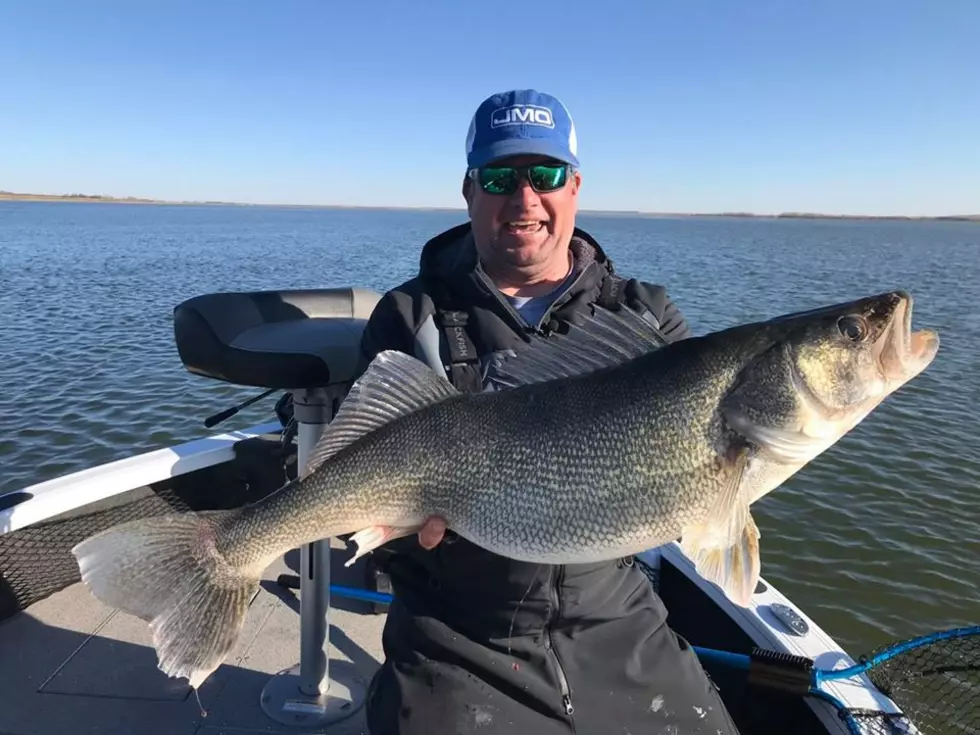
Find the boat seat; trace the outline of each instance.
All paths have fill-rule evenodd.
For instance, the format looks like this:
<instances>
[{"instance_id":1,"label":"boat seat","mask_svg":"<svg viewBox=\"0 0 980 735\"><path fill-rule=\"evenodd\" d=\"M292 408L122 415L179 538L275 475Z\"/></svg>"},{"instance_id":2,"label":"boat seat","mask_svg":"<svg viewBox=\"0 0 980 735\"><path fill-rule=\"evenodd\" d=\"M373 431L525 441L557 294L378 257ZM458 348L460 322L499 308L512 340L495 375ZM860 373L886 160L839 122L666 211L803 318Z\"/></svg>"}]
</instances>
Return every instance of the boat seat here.
<instances>
[{"instance_id":1,"label":"boat seat","mask_svg":"<svg viewBox=\"0 0 980 735\"><path fill-rule=\"evenodd\" d=\"M368 318L382 296L367 289L338 288L330 289L214 293L197 296L180 303L174 310L174 336L180 359L189 372L234 384L288 390L325 387L351 382L357 367L360 338Z\"/></svg>"}]
</instances>

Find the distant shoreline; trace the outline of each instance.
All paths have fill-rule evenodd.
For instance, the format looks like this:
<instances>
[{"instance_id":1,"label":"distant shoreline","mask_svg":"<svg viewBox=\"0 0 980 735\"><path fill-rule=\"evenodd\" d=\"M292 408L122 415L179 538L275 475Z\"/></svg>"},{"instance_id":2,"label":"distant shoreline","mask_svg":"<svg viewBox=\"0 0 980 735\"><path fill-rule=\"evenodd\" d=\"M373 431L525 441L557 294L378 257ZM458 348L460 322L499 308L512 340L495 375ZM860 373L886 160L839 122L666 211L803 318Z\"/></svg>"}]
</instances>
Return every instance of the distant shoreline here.
<instances>
[{"instance_id":1,"label":"distant shoreline","mask_svg":"<svg viewBox=\"0 0 980 735\"><path fill-rule=\"evenodd\" d=\"M0 191L0 201L102 203L195 206L226 206L313 209L417 211L465 211L461 208L445 207L408 207L368 205L290 204L274 204L215 201L177 201L130 197L120 197L80 194L41 194ZM600 216L660 218L697 218L701 217L757 219L803 219L889 221L947 221L980 222L980 214L964 215L916 216L902 215L859 215L800 212L786 212L775 214L761 214L745 212L691 213L648 212L636 210L580 210L580 214Z\"/></svg>"}]
</instances>

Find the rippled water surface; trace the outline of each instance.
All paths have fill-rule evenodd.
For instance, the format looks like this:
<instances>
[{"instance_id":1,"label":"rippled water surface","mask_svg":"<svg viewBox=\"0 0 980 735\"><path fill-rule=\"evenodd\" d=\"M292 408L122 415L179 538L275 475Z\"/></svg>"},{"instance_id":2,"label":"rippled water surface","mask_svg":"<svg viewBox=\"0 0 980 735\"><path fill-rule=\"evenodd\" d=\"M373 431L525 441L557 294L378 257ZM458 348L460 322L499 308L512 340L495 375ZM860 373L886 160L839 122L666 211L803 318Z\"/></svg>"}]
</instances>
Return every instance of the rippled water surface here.
<instances>
[{"instance_id":1,"label":"rippled water surface","mask_svg":"<svg viewBox=\"0 0 980 735\"><path fill-rule=\"evenodd\" d=\"M965 223L893 223L789 220L619 218L592 216L579 221L601 241L621 272L666 284L697 333L901 286L916 295L915 323L939 329L943 341L939 357L926 373L890 399L845 438L754 508L762 534L763 573L854 652L897 637L980 620L980 225ZM172 342L172 308L181 300L207 291L359 285L381 291L412 275L424 240L461 220L460 213L0 202L0 494L57 475L199 436L204 418L256 392L192 377L183 370ZM231 429L273 419L271 397L226 422Z\"/></svg>"}]
</instances>

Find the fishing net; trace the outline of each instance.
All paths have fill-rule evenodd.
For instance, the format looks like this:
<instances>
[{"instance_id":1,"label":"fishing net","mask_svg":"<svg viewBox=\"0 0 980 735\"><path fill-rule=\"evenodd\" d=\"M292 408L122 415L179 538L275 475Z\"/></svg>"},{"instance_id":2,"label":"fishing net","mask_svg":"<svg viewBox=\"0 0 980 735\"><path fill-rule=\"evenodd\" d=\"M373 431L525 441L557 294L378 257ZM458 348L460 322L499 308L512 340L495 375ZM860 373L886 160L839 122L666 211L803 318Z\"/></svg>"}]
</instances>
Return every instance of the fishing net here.
<instances>
[{"instance_id":1,"label":"fishing net","mask_svg":"<svg viewBox=\"0 0 980 735\"><path fill-rule=\"evenodd\" d=\"M871 665L865 674L879 690L894 701L903 711L901 715L890 715L878 711L848 710L847 713L866 735L889 735L915 733L926 735L980 735L980 627L964 630L962 635L927 637L881 647L860 659L859 664Z\"/></svg>"},{"instance_id":2,"label":"fishing net","mask_svg":"<svg viewBox=\"0 0 980 735\"><path fill-rule=\"evenodd\" d=\"M147 491L128 493L113 507L36 524L0 536L0 621L25 608L79 581L80 577L77 563L71 552L73 546L92 535L117 524L161 514L173 510L188 510L187 506L173 491L163 490L156 493Z\"/></svg>"},{"instance_id":3,"label":"fishing net","mask_svg":"<svg viewBox=\"0 0 980 735\"><path fill-rule=\"evenodd\" d=\"M103 530L127 521L151 517L174 511L232 508L261 498L295 475L295 448L288 446L284 447L278 434L241 440L235 444L235 461L202 469L183 475L179 479L141 487L46 521L0 535L0 622L80 580L78 565L70 550L78 543Z\"/></svg>"}]
</instances>

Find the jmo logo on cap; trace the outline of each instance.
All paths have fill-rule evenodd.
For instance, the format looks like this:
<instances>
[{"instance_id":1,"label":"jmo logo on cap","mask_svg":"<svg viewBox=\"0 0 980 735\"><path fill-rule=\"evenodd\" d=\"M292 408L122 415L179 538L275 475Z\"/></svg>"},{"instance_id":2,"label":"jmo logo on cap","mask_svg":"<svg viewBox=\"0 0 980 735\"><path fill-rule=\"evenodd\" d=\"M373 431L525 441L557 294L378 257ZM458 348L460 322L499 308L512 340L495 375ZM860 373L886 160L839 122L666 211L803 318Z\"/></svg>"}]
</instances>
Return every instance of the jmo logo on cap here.
<instances>
[{"instance_id":1,"label":"jmo logo on cap","mask_svg":"<svg viewBox=\"0 0 980 735\"><path fill-rule=\"evenodd\" d=\"M515 105L495 109L491 115L491 129L510 125L529 124L551 128L555 127L552 111L548 108L530 105Z\"/></svg>"}]
</instances>

